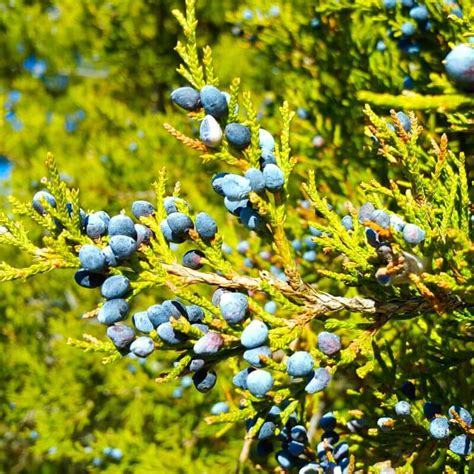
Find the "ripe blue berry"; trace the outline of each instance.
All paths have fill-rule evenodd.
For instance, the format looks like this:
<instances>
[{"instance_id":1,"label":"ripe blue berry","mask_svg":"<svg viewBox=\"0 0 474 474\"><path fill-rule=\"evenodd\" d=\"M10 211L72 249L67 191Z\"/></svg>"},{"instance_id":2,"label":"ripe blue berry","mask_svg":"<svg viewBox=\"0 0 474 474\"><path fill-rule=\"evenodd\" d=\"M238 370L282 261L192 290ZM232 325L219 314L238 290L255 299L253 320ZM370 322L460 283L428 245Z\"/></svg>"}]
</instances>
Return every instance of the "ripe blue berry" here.
<instances>
[{"instance_id":1,"label":"ripe blue berry","mask_svg":"<svg viewBox=\"0 0 474 474\"><path fill-rule=\"evenodd\" d=\"M403 85L403 89L413 89L415 86L415 81L409 75L404 76L402 87Z\"/></svg>"},{"instance_id":2,"label":"ripe blue berry","mask_svg":"<svg viewBox=\"0 0 474 474\"><path fill-rule=\"evenodd\" d=\"M470 426L472 423L472 416L469 411L464 408L458 405L454 405L449 408L448 413L450 419L454 419L453 411L457 413L462 420L468 425Z\"/></svg>"},{"instance_id":3,"label":"ripe blue berry","mask_svg":"<svg viewBox=\"0 0 474 474\"><path fill-rule=\"evenodd\" d=\"M132 353L138 357L145 358L151 354L154 350L154 342L150 337L146 336L139 337L131 344L130 349Z\"/></svg>"},{"instance_id":4,"label":"ripe blue berry","mask_svg":"<svg viewBox=\"0 0 474 474\"><path fill-rule=\"evenodd\" d=\"M228 142L231 146L237 150L243 150L250 145L251 141L251 134L249 128L238 123L229 123L225 128L224 132Z\"/></svg>"},{"instance_id":5,"label":"ripe blue berry","mask_svg":"<svg viewBox=\"0 0 474 474\"><path fill-rule=\"evenodd\" d=\"M152 231L147 227L141 224L135 224L135 228L137 235L137 247L139 247L142 243L147 244L149 243L153 235Z\"/></svg>"},{"instance_id":6,"label":"ripe blue berry","mask_svg":"<svg viewBox=\"0 0 474 474\"><path fill-rule=\"evenodd\" d=\"M324 414L321 418L319 422L320 427L325 431L332 431L336 427L337 421L333 413L329 412Z\"/></svg>"},{"instance_id":7,"label":"ripe blue berry","mask_svg":"<svg viewBox=\"0 0 474 474\"><path fill-rule=\"evenodd\" d=\"M248 241L246 240L242 240L244 241L240 241L237 246L237 251L241 254L246 254L249 249L250 249L250 245Z\"/></svg>"},{"instance_id":8,"label":"ripe blue berry","mask_svg":"<svg viewBox=\"0 0 474 474\"><path fill-rule=\"evenodd\" d=\"M370 216L370 220L375 223L381 227L386 229L389 227L390 223L390 216L384 211L380 209L376 209Z\"/></svg>"},{"instance_id":9,"label":"ripe blue berry","mask_svg":"<svg viewBox=\"0 0 474 474\"><path fill-rule=\"evenodd\" d=\"M130 283L129 279L122 275L114 275L107 278L102 285L101 290L101 294L107 299L122 298L130 289Z\"/></svg>"},{"instance_id":10,"label":"ripe blue berry","mask_svg":"<svg viewBox=\"0 0 474 474\"><path fill-rule=\"evenodd\" d=\"M236 216L240 215L241 211L247 207L249 202L248 199L245 199L237 201L232 201L225 197L224 201L224 205L228 211L232 214Z\"/></svg>"},{"instance_id":11,"label":"ripe blue berry","mask_svg":"<svg viewBox=\"0 0 474 474\"><path fill-rule=\"evenodd\" d=\"M447 418L443 417L439 417L433 419L430 423L429 430L432 437L436 439L443 439L448 437L450 432L449 430L449 426Z\"/></svg>"},{"instance_id":12,"label":"ripe blue berry","mask_svg":"<svg viewBox=\"0 0 474 474\"><path fill-rule=\"evenodd\" d=\"M160 225L160 229L166 241L174 243L181 243L185 241L185 237L183 236L178 235L172 231L166 219L165 219L161 221Z\"/></svg>"},{"instance_id":13,"label":"ripe blue berry","mask_svg":"<svg viewBox=\"0 0 474 474\"><path fill-rule=\"evenodd\" d=\"M401 27L401 31L404 35L408 37L413 35L415 33L416 29L415 25L413 23L409 22L404 22Z\"/></svg>"},{"instance_id":14,"label":"ripe blue berry","mask_svg":"<svg viewBox=\"0 0 474 474\"><path fill-rule=\"evenodd\" d=\"M200 212L196 217L195 222L196 231L197 231L200 238L204 240L212 240L217 232L217 225L214 219L208 214L204 212Z\"/></svg>"},{"instance_id":15,"label":"ripe blue berry","mask_svg":"<svg viewBox=\"0 0 474 474\"><path fill-rule=\"evenodd\" d=\"M305 391L310 394L313 394L323 390L327 387L331 379L329 372L324 368L317 368L314 372L313 376L309 380L305 387Z\"/></svg>"},{"instance_id":16,"label":"ripe blue berry","mask_svg":"<svg viewBox=\"0 0 474 474\"><path fill-rule=\"evenodd\" d=\"M259 169L255 168L251 168L245 172L245 178L249 180L252 191L258 193L265 189L265 178L263 174Z\"/></svg>"},{"instance_id":17,"label":"ripe blue berry","mask_svg":"<svg viewBox=\"0 0 474 474\"><path fill-rule=\"evenodd\" d=\"M411 130L411 122L408 116L404 113L400 111L401 112L397 112L396 114L403 128L406 132L410 132Z\"/></svg>"},{"instance_id":18,"label":"ripe blue berry","mask_svg":"<svg viewBox=\"0 0 474 474\"><path fill-rule=\"evenodd\" d=\"M135 338L135 334L132 328L128 326L118 325L112 325L107 328L107 336L110 338L117 349L122 350L127 350Z\"/></svg>"},{"instance_id":19,"label":"ripe blue berry","mask_svg":"<svg viewBox=\"0 0 474 474\"><path fill-rule=\"evenodd\" d=\"M303 107L298 107L296 111L298 117L304 120L308 119L310 115L308 110L307 110Z\"/></svg>"},{"instance_id":20,"label":"ripe blue berry","mask_svg":"<svg viewBox=\"0 0 474 474\"><path fill-rule=\"evenodd\" d=\"M423 406L423 410L425 417L429 419L430 420L435 417L436 414L440 414L441 412L441 405L437 403L431 402L425 402Z\"/></svg>"},{"instance_id":21,"label":"ripe blue berry","mask_svg":"<svg viewBox=\"0 0 474 474\"><path fill-rule=\"evenodd\" d=\"M284 185L285 180L284 175L281 169L277 165L273 164L269 164L264 168L263 172L265 179L265 185L267 189L271 192L275 192L281 189Z\"/></svg>"},{"instance_id":22,"label":"ripe blue berry","mask_svg":"<svg viewBox=\"0 0 474 474\"><path fill-rule=\"evenodd\" d=\"M420 5L422 6L417 6L412 8L409 13L410 17L418 22L424 22L428 19L429 15L427 9L424 5Z\"/></svg>"},{"instance_id":23,"label":"ripe blue berry","mask_svg":"<svg viewBox=\"0 0 474 474\"><path fill-rule=\"evenodd\" d=\"M190 250L183 255L182 263L185 267L193 269L198 270L203 267L202 261L205 257L204 253L198 250Z\"/></svg>"},{"instance_id":24,"label":"ripe blue berry","mask_svg":"<svg viewBox=\"0 0 474 474\"><path fill-rule=\"evenodd\" d=\"M349 231L353 229L353 219L351 215L345 215L341 220L341 222L344 227L347 231Z\"/></svg>"},{"instance_id":25,"label":"ripe blue berry","mask_svg":"<svg viewBox=\"0 0 474 474\"><path fill-rule=\"evenodd\" d=\"M373 247L377 248L380 244L379 234L374 230L370 228L366 228L365 230L366 240L367 238L367 243Z\"/></svg>"},{"instance_id":26,"label":"ripe blue berry","mask_svg":"<svg viewBox=\"0 0 474 474\"><path fill-rule=\"evenodd\" d=\"M305 427L301 425L297 425L293 427L292 427L290 431L290 435L291 439L297 441L302 442L306 442L307 440L307 431Z\"/></svg>"},{"instance_id":27,"label":"ripe blue berry","mask_svg":"<svg viewBox=\"0 0 474 474\"><path fill-rule=\"evenodd\" d=\"M101 286L105 279L105 276L100 274L94 273L84 269L80 269L75 273L74 278L77 284L85 288L91 289Z\"/></svg>"},{"instance_id":28,"label":"ripe blue berry","mask_svg":"<svg viewBox=\"0 0 474 474\"><path fill-rule=\"evenodd\" d=\"M212 298L212 304L217 307L220 303L220 300L223 294L227 292L231 292L231 291L225 288L219 288L213 293Z\"/></svg>"},{"instance_id":29,"label":"ripe blue berry","mask_svg":"<svg viewBox=\"0 0 474 474\"><path fill-rule=\"evenodd\" d=\"M170 317L169 313L162 305L158 304L148 307L147 314L149 319L155 328L161 324L169 321Z\"/></svg>"},{"instance_id":30,"label":"ripe blue berry","mask_svg":"<svg viewBox=\"0 0 474 474\"><path fill-rule=\"evenodd\" d=\"M95 215L101 219L106 225L108 229L108 226L110 221L110 217L108 213L102 210L98 211L93 214ZM83 212L82 209L79 211Z\"/></svg>"},{"instance_id":31,"label":"ripe blue berry","mask_svg":"<svg viewBox=\"0 0 474 474\"><path fill-rule=\"evenodd\" d=\"M470 91L474 89L474 49L473 45L466 43L456 46L446 57L443 62L445 67L446 72L449 78L460 87Z\"/></svg>"},{"instance_id":32,"label":"ripe blue berry","mask_svg":"<svg viewBox=\"0 0 474 474\"><path fill-rule=\"evenodd\" d=\"M398 416L409 416L411 412L411 406L409 402L403 401L399 401L395 406L395 411Z\"/></svg>"},{"instance_id":33,"label":"ripe blue berry","mask_svg":"<svg viewBox=\"0 0 474 474\"><path fill-rule=\"evenodd\" d=\"M305 251L302 256L303 259L308 262L315 262L317 259L317 253L313 250L308 250L310 251Z\"/></svg>"},{"instance_id":34,"label":"ripe blue berry","mask_svg":"<svg viewBox=\"0 0 474 474\"><path fill-rule=\"evenodd\" d=\"M113 300L106 301L99 311L97 318L99 322L108 326L118 322L126 319L128 315L129 309L129 305L127 301L123 299L111 299Z\"/></svg>"},{"instance_id":35,"label":"ripe blue berry","mask_svg":"<svg viewBox=\"0 0 474 474\"><path fill-rule=\"evenodd\" d=\"M198 323L203 321L205 315L203 310L200 306L196 305L189 305L185 308L188 318L188 320L192 323Z\"/></svg>"},{"instance_id":36,"label":"ripe blue berry","mask_svg":"<svg viewBox=\"0 0 474 474\"><path fill-rule=\"evenodd\" d=\"M249 230L258 231L263 229L265 225L264 221L255 210L250 207L245 207L240 211L239 217L243 225Z\"/></svg>"},{"instance_id":37,"label":"ripe blue berry","mask_svg":"<svg viewBox=\"0 0 474 474\"><path fill-rule=\"evenodd\" d=\"M449 445L449 449L456 454L463 456L467 456L471 454L472 450L472 442L466 434L462 434L457 436L452 439Z\"/></svg>"},{"instance_id":38,"label":"ripe blue berry","mask_svg":"<svg viewBox=\"0 0 474 474\"><path fill-rule=\"evenodd\" d=\"M293 377L301 377L309 375L311 373L314 366L314 361L312 357L308 352L304 351L298 351L291 355L288 359L286 363L286 368L289 375Z\"/></svg>"},{"instance_id":39,"label":"ripe blue berry","mask_svg":"<svg viewBox=\"0 0 474 474\"><path fill-rule=\"evenodd\" d=\"M82 267L87 270L91 272L99 272L103 271L106 265L105 257L100 248L90 245L83 245L79 252L79 259Z\"/></svg>"},{"instance_id":40,"label":"ripe blue berry","mask_svg":"<svg viewBox=\"0 0 474 474\"><path fill-rule=\"evenodd\" d=\"M171 345L175 345L180 343L186 340L186 335L185 335L174 329L170 322L166 322L161 324L157 328L157 333L160 338L166 343Z\"/></svg>"},{"instance_id":41,"label":"ripe blue berry","mask_svg":"<svg viewBox=\"0 0 474 474\"><path fill-rule=\"evenodd\" d=\"M381 52L385 51L387 47L384 41L382 40L378 40L376 44L376 50L380 52Z\"/></svg>"},{"instance_id":42,"label":"ripe blue berry","mask_svg":"<svg viewBox=\"0 0 474 474\"><path fill-rule=\"evenodd\" d=\"M206 115L202 121L200 127L200 139L207 147L211 148L215 148L219 146L222 140L223 134L222 130L219 124L214 117L210 115Z\"/></svg>"},{"instance_id":43,"label":"ripe blue berry","mask_svg":"<svg viewBox=\"0 0 474 474\"><path fill-rule=\"evenodd\" d=\"M390 215L390 226L394 229L398 231L402 231L405 225L405 222L398 216L394 214Z\"/></svg>"},{"instance_id":44,"label":"ripe blue berry","mask_svg":"<svg viewBox=\"0 0 474 474\"><path fill-rule=\"evenodd\" d=\"M413 245L421 243L425 238L426 233L421 228L414 224L406 224L403 229L403 237L406 242Z\"/></svg>"},{"instance_id":45,"label":"ripe blue berry","mask_svg":"<svg viewBox=\"0 0 474 474\"><path fill-rule=\"evenodd\" d=\"M244 294L240 293L236 293L224 292L220 298L219 305L220 310L223 317L229 324L235 324L241 322L245 318L248 308L248 299Z\"/></svg>"},{"instance_id":46,"label":"ripe blue berry","mask_svg":"<svg viewBox=\"0 0 474 474\"><path fill-rule=\"evenodd\" d=\"M223 346L224 342L223 338L220 333L212 332L208 332L198 340L196 342L193 347L194 353L198 355L206 356L214 354Z\"/></svg>"},{"instance_id":47,"label":"ripe blue berry","mask_svg":"<svg viewBox=\"0 0 474 474\"><path fill-rule=\"evenodd\" d=\"M150 216L155 212L155 208L154 207L150 202L143 200L137 200L132 203L132 213L136 219L140 219L142 217Z\"/></svg>"},{"instance_id":48,"label":"ripe blue berry","mask_svg":"<svg viewBox=\"0 0 474 474\"><path fill-rule=\"evenodd\" d=\"M166 196L163 203L167 215L179 211L178 207L178 203L179 204L188 208L189 210L189 204L184 200L180 198L173 196Z\"/></svg>"},{"instance_id":49,"label":"ripe blue berry","mask_svg":"<svg viewBox=\"0 0 474 474\"><path fill-rule=\"evenodd\" d=\"M228 106L226 98L224 94L215 87L207 85L202 88L200 92L200 96L201 102L206 114L211 116L216 119L219 119L227 115L228 111Z\"/></svg>"},{"instance_id":50,"label":"ripe blue berry","mask_svg":"<svg viewBox=\"0 0 474 474\"><path fill-rule=\"evenodd\" d=\"M211 408L211 414L214 415L218 415L222 413L228 413L230 409L228 403L224 402L216 402Z\"/></svg>"},{"instance_id":51,"label":"ripe blue berry","mask_svg":"<svg viewBox=\"0 0 474 474\"><path fill-rule=\"evenodd\" d=\"M53 195L46 190L42 190L37 192L33 197L32 202L33 208L41 215L45 215L47 209L44 205L46 202L50 207L55 208L57 204L55 199Z\"/></svg>"},{"instance_id":52,"label":"ripe blue berry","mask_svg":"<svg viewBox=\"0 0 474 474\"><path fill-rule=\"evenodd\" d=\"M168 313L170 319L172 316L173 318L178 319L183 316L183 317L187 318L186 308L178 301L176 300L165 300L162 304L163 309Z\"/></svg>"},{"instance_id":53,"label":"ripe blue berry","mask_svg":"<svg viewBox=\"0 0 474 474\"><path fill-rule=\"evenodd\" d=\"M142 311L142 312L135 313L132 318L132 321L137 330L143 333L149 333L155 328L150 320L146 311Z\"/></svg>"},{"instance_id":54,"label":"ripe blue berry","mask_svg":"<svg viewBox=\"0 0 474 474\"><path fill-rule=\"evenodd\" d=\"M343 442L336 445L333 452L333 456L336 462L338 462L343 459L349 456L349 446L348 444Z\"/></svg>"},{"instance_id":55,"label":"ripe blue berry","mask_svg":"<svg viewBox=\"0 0 474 474\"><path fill-rule=\"evenodd\" d=\"M190 217L180 212L175 212L167 216L166 220L173 234L178 235L176 236L182 237L186 236L189 230L193 228L193 223Z\"/></svg>"},{"instance_id":56,"label":"ripe blue berry","mask_svg":"<svg viewBox=\"0 0 474 474\"><path fill-rule=\"evenodd\" d=\"M218 194L224 197L224 193L222 189L223 179L225 176L229 174L229 173L224 172L218 174L213 177L211 183L214 191Z\"/></svg>"},{"instance_id":57,"label":"ripe blue berry","mask_svg":"<svg viewBox=\"0 0 474 474\"><path fill-rule=\"evenodd\" d=\"M252 367L249 367L242 370L236 374L233 378L232 383L237 387L246 390L247 388L247 379L249 374L255 370L257 370Z\"/></svg>"},{"instance_id":58,"label":"ripe blue berry","mask_svg":"<svg viewBox=\"0 0 474 474\"><path fill-rule=\"evenodd\" d=\"M296 459L286 450L280 450L276 455L276 459L278 463L283 469L287 469L288 470L292 467L293 467L296 461Z\"/></svg>"},{"instance_id":59,"label":"ripe blue berry","mask_svg":"<svg viewBox=\"0 0 474 474\"><path fill-rule=\"evenodd\" d=\"M95 239L99 238L107 233L107 224L98 214L94 213L95 214L90 214L87 218L86 233L90 238Z\"/></svg>"},{"instance_id":60,"label":"ripe blue berry","mask_svg":"<svg viewBox=\"0 0 474 474\"><path fill-rule=\"evenodd\" d=\"M268 337L268 329L267 325L263 322L258 320L253 320L244 330L241 335L240 339L241 343L245 348L250 349L258 347L264 344Z\"/></svg>"},{"instance_id":61,"label":"ripe blue berry","mask_svg":"<svg viewBox=\"0 0 474 474\"><path fill-rule=\"evenodd\" d=\"M276 159L272 151L271 151L266 148L261 149L261 154L259 162L262 169L263 169L269 164L276 164Z\"/></svg>"},{"instance_id":62,"label":"ripe blue berry","mask_svg":"<svg viewBox=\"0 0 474 474\"><path fill-rule=\"evenodd\" d=\"M341 344L340 339L336 334L325 331L318 334L318 347L320 351L327 355L333 355L338 352L341 348Z\"/></svg>"},{"instance_id":63,"label":"ripe blue berry","mask_svg":"<svg viewBox=\"0 0 474 474\"><path fill-rule=\"evenodd\" d=\"M261 346L256 348L246 350L243 355L244 360L245 360L251 365L255 367L260 368L264 366L259 356L264 356L270 358L272 357L272 352L268 346Z\"/></svg>"},{"instance_id":64,"label":"ripe blue berry","mask_svg":"<svg viewBox=\"0 0 474 474\"><path fill-rule=\"evenodd\" d=\"M204 368L206 362L202 359L194 359L190 362L189 366L189 370L193 372L196 372Z\"/></svg>"},{"instance_id":65,"label":"ripe blue berry","mask_svg":"<svg viewBox=\"0 0 474 474\"><path fill-rule=\"evenodd\" d=\"M302 244L301 240L297 239L294 239L291 244L294 250L298 251L302 250Z\"/></svg>"},{"instance_id":66,"label":"ripe blue berry","mask_svg":"<svg viewBox=\"0 0 474 474\"><path fill-rule=\"evenodd\" d=\"M358 219L361 224L362 224L366 221L370 220L370 217L375 210L375 208L373 204L369 202L367 202L360 207L358 211Z\"/></svg>"},{"instance_id":67,"label":"ripe blue berry","mask_svg":"<svg viewBox=\"0 0 474 474\"><path fill-rule=\"evenodd\" d=\"M130 257L135 251L137 247L136 241L132 238L125 235L116 235L111 237L109 243L113 253L119 259L126 259Z\"/></svg>"},{"instance_id":68,"label":"ripe blue berry","mask_svg":"<svg viewBox=\"0 0 474 474\"><path fill-rule=\"evenodd\" d=\"M222 184L222 190L226 198L232 201L239 201L247 198L249 193L251 190L251 186L250 182L247 178L234 174L228 174L223 177Z\"/></svg>"},{"instance_id":69,"label":"ripe blue berry","mask_svg":"<svg viewBox=\"0 0 474 474\"><path fill-rule=\"evenodd\" d=\"M171 94L171 100L177 105L185 110L190 111L198 111L201 105L200 95L198 91L190 87L181 87L174 90Z\"/></svg>"},{"instance_id":70,"label":"ripe blue berry","mask_svg":"<svg viewBox=\"0 0 474 474\"><path fill-rule=\"evenodd\" d=\"M105 257L107 267L114 267L118 266L118 260L114 253L113 253L113 252L110 246L110 245L103 248L102 251Z\"/></svg>"},{"instance_id":71,"label":"ripe blue berry","mask_svg":"<svg viewBox=\"0 0 474 474\"><path fill-rule=\"evenodd\" d=\"M264 440L273 437L276 429L276 424L272 421L265 421L262 425L258 433L257 439L260 440Z\"/></svg>"},{"instance_id":72,"label":"ripe blue berry","mask_svg":"<svg viewBox=\"0 0 474 474\"><path fill-rule=\"evenodd\" d=\"M108 229L109 236L113 236L122 235L127 236L133 239L136 239L136 232L133 221L129 216L119 214L111 218L109 222Z\"/></svg>"},{"instance_id":73,"label":"ripe blue berry","mask_svg":"<svg viewBox=\"0 0 474 474\"><path fill-rule=\"evenodd\" d=\"M275 302L273 301L267 301L269 302L265 303L264 308L265 311L271 314L275 314L277 310L277 306Z\"/></svg>"},{"instance_id":74,"label":"ripe blue berry","mask_svg":"<svg viewBox=\"0 0 474 474\"><path fill-rule=\"evenodd\" d=\"M304 453L305 448L305 444L301 442L292 440L288 444L288 450L290 454L296 457Z\"/></svg>"},{"instance_id":75,"label":"ripe blue berry","mask_svg":"<svg viewBox=\"0 0 474 474\"><path fill-rule=\"evenodd\" d=\"M193 375L193 382L196 389L200 392L205 393L212 389L217 381L217 377L215 371L211 370L202 369L198 371Z\"/></svg>"},{"instance_id":76,"label":"ripe blue berry","mask_svg":"<svg viewBox=\"0 0 474 474\"><path fill-rule=\"evenodd\" d=\"M271 133L266 130L262 128L259 131L259 147L263 149L265 149L271 152L274 150L275 146L275 141Z\"/></svg>"},{"instance_id":77,"label":"ripe blue berry","mask_svg":"<svg viewBox=\"0 0 474 474\"><path fill-rule=\"evenodd\" d=\"M247 378L247 388L254 396L259 397L263 397L270 391L273 386L273 378L271 374L267 371L258 369L250 373Z\"/></svg>"}]
</instances>

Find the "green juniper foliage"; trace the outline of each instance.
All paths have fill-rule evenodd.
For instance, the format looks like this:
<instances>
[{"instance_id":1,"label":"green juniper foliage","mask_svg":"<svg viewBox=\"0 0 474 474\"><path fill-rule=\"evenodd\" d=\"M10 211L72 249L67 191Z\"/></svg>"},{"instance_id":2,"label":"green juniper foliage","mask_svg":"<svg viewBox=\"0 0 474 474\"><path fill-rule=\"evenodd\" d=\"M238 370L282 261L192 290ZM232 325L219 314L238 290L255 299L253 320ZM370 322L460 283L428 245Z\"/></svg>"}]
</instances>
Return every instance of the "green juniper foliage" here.
<instances>
[{"instance_id":1,"label":"green juniper foliage","mask_svg":"<svg viewBox=\"0 0 474 474\"><path fill-rule=\"evenodd\" d=\"M122 104L123 90L111 91L96 110L100 134L91 122L80 137L93 142L90 152L107 156L78 181L79 187L69 185L50 153L46 160L47 175L34 189L34 199L9 198L9 210L0 216L0 242L11 248L0 268L0 280L7 282L43 274L26 287L39 321L25 323L34 329L47 321L46 335L59 334L68 341L49 339L58 361L48 361L49 347L33 342L59 377L69 377L70 398L84 401L75 421L63 420L60 459L55 464L56 444L43 440L54 428L47 409L22 421L42 461L21 458L22 463L50 463L57 470L70 459L75 467L123 472L150 469L184 472L221 472L227 461L239 472L469 472L472 468L472 391L473 329L472 220L467 163L472 159L472 75L463 75L463 61L473 64L471 5L429 1L420 6L391 1L351 2L284 2L281 6L263 1L229 16L234 34L256 51L243 53L260 68L239 79L219 72L225 57L200 44L195 1L187 0L185 12L172 10L183 33L175 49L181 62L177 70L183 79L170 96L177 108L162 115L140 113L141 99L130 108ZM144 170L136 154L140 144L123 149L123 139L138 131L149 137L144 146L162 156ZM16 383L7 378L6 402L16 397L22 409L33 403L21 376ZM13 358L15 351L10 338L26 328L17 328L8 299L4 304L7 325L2 335ZM43 366L38 369L34 389L40 392L52 379ZM453 74L448 53L466 43ZM51 389L49 403L58 410L67 398ZM25 450L25 438L5 429L3 435ZM5 425L18 423L15 404L9 403ZM179 426L185 438L184 449L169 431ZM138 79L133 93L145 95L151 91ZM192 406L178 403L190 384ZM87 84L66 96L79 102ZM82 313L85 322L63 317L64 312ZM89 182L96 172L105 178L95 189ZM77 127L82 118L76 114L65 130ZM121 193L121 180L136 172L127 183L127 193ZM19 119L10 115L11 127L21 129ZM150 190L143 189L151 174L155 180ZM153 95L156 108L169 107ZM35 58L34 75L44 66ZM111 50L126 51L120 40ZM120 62L120 54L110 60L111 68ZM178 402L170 410L170 391ZM161 457L166 446L175 452ZM93 12L104 22L108 14ZM156 423L162 429L146 433ZM75 369L70 373L61 357Z\"/></svg>"}]
</instances>

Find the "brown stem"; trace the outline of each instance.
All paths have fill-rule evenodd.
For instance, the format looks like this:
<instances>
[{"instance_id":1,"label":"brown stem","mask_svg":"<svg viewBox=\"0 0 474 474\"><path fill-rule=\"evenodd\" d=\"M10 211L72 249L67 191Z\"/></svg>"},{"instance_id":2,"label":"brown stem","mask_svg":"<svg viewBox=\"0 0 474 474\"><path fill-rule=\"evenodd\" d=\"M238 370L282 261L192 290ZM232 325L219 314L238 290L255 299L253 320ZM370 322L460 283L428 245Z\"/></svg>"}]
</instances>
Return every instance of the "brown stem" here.
<instances>
[{"instance_id":1,"label":"brown stem","mask_svg":"<svg viewBox=\"0 0 474 474\"><path fill-rule=\"evenodd\" d=\"M303 288L295 289L286 283L272 276L266 271L260 272L260 278L244 276L235 274L230 278L212 273L207 273L190 269L178 264L163 264L164 269L170 274L180 277L180 282L185 285L189 285L201 283L227 288L240 289L246 289L250 291L261 291L261 284L263 279L290 299L303 302L302 315L297 320L298 324L303 324L319 316L334 312L345 310L353 312L376 315L377 314L386 316L416 312L426 312L433 311L433 307L426 299L418 297L407 300L394 300L387 302L380 302L370 298L356 297L349 298L335 296L317 291L307 284ZM463 306L462 302L457 296L448 296L444 302L444 309L452 310Z\"/></svg>"}]
</instances>

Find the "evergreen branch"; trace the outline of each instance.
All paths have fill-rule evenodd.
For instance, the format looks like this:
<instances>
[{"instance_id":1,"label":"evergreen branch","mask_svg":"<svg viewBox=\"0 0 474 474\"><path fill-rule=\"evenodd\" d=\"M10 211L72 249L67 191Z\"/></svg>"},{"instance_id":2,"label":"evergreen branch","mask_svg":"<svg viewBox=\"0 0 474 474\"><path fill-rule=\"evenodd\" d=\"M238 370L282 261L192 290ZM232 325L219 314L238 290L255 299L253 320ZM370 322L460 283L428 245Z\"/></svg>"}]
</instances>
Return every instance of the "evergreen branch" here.
<instances>
[{"instance_id":1,"label":"evergreen branch","mask_svg":"<svg viewBox=\"0 0 474 474\"><path fill-rule=\"evenodd\" d=\"M229 113L229 117L228 119L229 123L236 122L238 118L238 97L240 86L240 78L234 78L230 86L230 90Z\"/></svg>"},{"instance_id":2,"label":"evergreen branch","mask_svg":"<svg viewBox=\"0 0 474 474\"><path fill-rule=\"evenodd\" d=\"M349 298L335 296L317 291L308 286L300 290L296 290L286 283L267 274L261 273L268 283L290 299L304 301L304 315L298 319L299 323L303 321L307 322L311 319L328 313L346 310L357 313L374 314L394 314L424 312L432 311L432 306L422 298L413 298L406 300L397 300L386 302L381 302L368 298L357 297ZM176 264L163 264L163 268L171 275L178 276L180 281L184 285L190 285L203 283L207 285L235 289L244 289L254 292L262 289L262 282L260 278L237 275L229 279L217 274L201 272ZM463 307L464 303L456 296L446 295L445 308L454 309Z\"/></svg>"},{"instance_id":3,"label":"evergreen branch","mask_svg":"<svg viewBox=\"0 0 474 474\"><path fill-rule=\"evenodd\" d=\"M187 147L205 153L209 150L207 148L201 141L188 137L174 128L174 127L165 122L164 127L170 134Z\"/></svg>"},{"instance_id":4,"label":"evergreen branch","mask_svg":"<svg viewBox=\"0 0 474 474\"><path fill-rule=\"evenodd\" d=\"M258 122L256 113L251 100L251 96L249 92L244 92L243 97L243 105L246 112L247 116L245 124L250 130L251 134L251 142L250 146L246 149L245 153L248 158L248 161L251 167L259 168L260 151L259 142L259 135L260 125Z\"/></svg>"}]
</instances>

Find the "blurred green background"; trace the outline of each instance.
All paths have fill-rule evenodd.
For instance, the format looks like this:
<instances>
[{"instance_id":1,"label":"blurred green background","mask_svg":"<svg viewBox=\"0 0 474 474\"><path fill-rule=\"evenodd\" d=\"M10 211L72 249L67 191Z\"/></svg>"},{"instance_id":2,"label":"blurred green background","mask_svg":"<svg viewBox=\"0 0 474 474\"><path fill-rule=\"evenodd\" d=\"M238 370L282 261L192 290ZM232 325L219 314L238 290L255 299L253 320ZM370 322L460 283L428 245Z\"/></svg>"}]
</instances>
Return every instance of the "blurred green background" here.
<instances>
[{"instance_id":1,"label":"blurred green background","mask_svg":"<svg viewBox=\"0 0 474 474\"><path fill-rule=\"evenodd\" d=\"M7 210L9 193L27 202L41 186L46 152L53 152L66 183L81 189L81 205L86 211L104 209L112 214L128 208L133 200L151 198L151 184L165 165L171 182L181 181L183 195L198 209L205 209L216 218L228 244L234 247L240 238L209 184L210 173L218 170L217 164L203 164L164 130L165 121L191 135L196 132L185 116L170 105L169 92L185 82L175 73L180 60L173 49L179 36L179 27L170 10L183 7L182 2L163 0L80 0L38 1L0 1L0 98L2 105L0 128L0 183L2 204ZM111 366L102 366L97 356L66 345L67 337L80 338L84 332L103 338L103 327L80 317L98 303L99 295L73 285L71 272L59 272L0 286L0 472L32 472L51 473L118 472L231 473L242 448L243 427L217 433L220 428L208 428L203 421L214 402L230 398L231 377L220 377L217 389L205 395L183 387L184 395L176 398L178 383L162 386L152 380L173 358L164 356L142 363L127 357ZM420 93L438 94L454 92L444 75L441 60L449 50L448 44L462 40L463 28L446 20L449 10L440 7L440 16L433 19L436 35L422 37L423 56L405 56L387 38L387 27L396 31L403 19L398 15L389 18L375 7L372 11L351 11L350 5L332 16L333 2L272 2L260 0L247 7L237 0L198 2L199 44L211 44L221 85L226 89L235 75L242 79L242 89L250 90L265 128L277 132L278 106L286 98L298 112L293 125L292 146L299 163L296 172L301 179L309 168L315 169L323 192L331 193L332 203L340 208L347 199L360 204L359 181L374 175L385 182L390 173L384 160L377 157L363 131L362 101L357 95L360 91L385 92L396 98L414 80ZM448 129L453 147L473 145L463 114L448 115L434 105L417 112L435 135ZM1 259L21 267L25 257L1 247ZM141 297L144 307L171 295L157 292ZM388 115L390 101L375 108ZM382 37L386 43L386 53L376 48ZM39 239L39 230L31 225L31 235ZM314 10L327 6L321 15Z\"/></svg>"}]
</instances>

